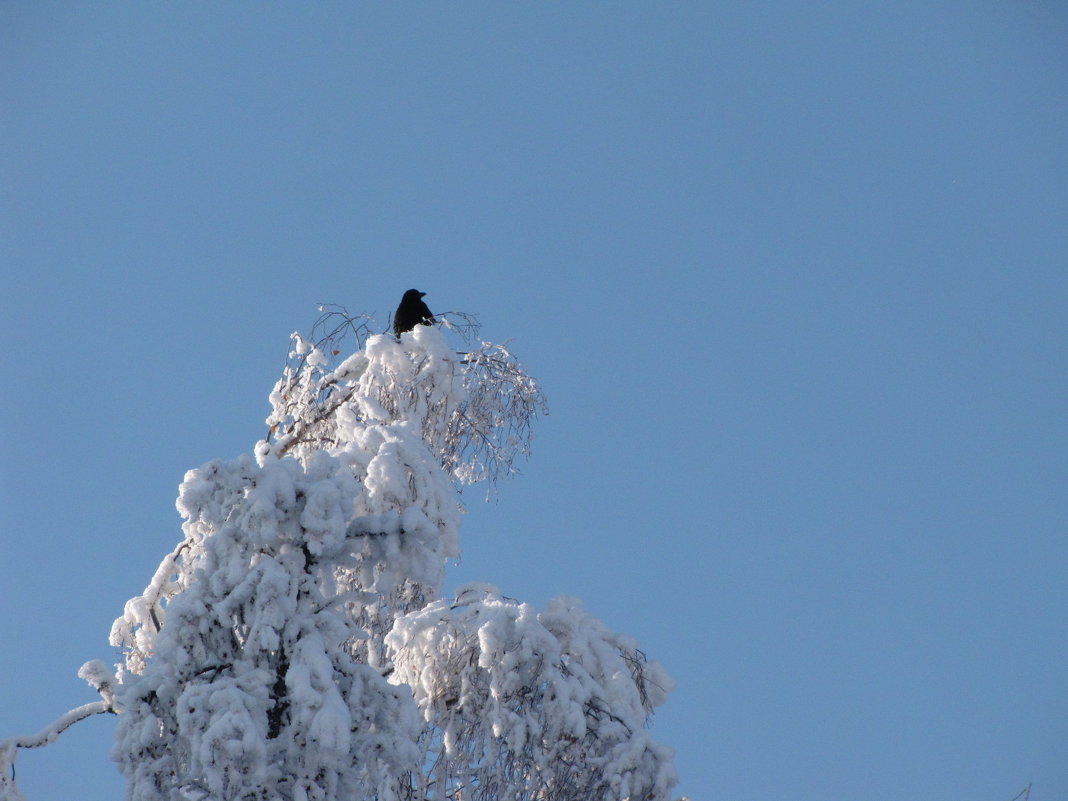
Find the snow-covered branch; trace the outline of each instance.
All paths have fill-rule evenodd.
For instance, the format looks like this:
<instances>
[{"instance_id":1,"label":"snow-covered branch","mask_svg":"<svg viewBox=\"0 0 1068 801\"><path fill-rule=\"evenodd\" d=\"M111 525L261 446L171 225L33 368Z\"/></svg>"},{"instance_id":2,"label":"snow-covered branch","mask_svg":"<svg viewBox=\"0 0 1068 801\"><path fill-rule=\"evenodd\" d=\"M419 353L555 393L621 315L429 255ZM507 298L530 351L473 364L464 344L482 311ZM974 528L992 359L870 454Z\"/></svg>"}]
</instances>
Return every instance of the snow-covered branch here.
<instances>
[{"instance_id":1,"label":"snow-covered branch","mask_svg":"<svg viewBox=\"0 0 1068 801\"><path fill-rule=\"evenodd\" d=\"M19 793L15 781L15 762L18 749L27 749L41 747L51 744L65 731L76 723L94 715L116 712L110 700L102 700L83 705L69 711L37 733L33 735L0 740L0 801L23 801L23 796Z\"/></svg>"},{"instance_id":2,"label":"snow-covered branch","mask_svg":"<svg viewBox=\"0 0 1068 801\"><path fill-rule=\"evenodd\" d=\"M473 316L460 313L440 314L441 328L458 332L470 349L459 354L448 347L440 329L421 326L397 339L389 335L367 336L364 348L330 367L342 350L337 339L364 325L337 310L323 316L342 318L325 336L292 334L292 348L282 375L271 394L272 412L268 418L269 436L261 447L277 456L292 454L301 459L317 450L343 447L353 426L406 422L416 425L448 474L462 486L485 480L492 488L498 479L516 474L518 457L529 456L535 418L548 412L543 390L505 346L477 341L478 325Z\"/></svg>"},{"instance_id":3,"label":"snow-covered branch","mask_svg":"<svg viewBox=\"0 0 1068 801\"><path fill-rule=\"evenodd\" d=\"M106 713L114 713L115 711L108 702L102 700L83 705L69 711L34 735L11 738L0 742L0 750L6 750L20 748L35 748L45 746L55 742L59 735L76 723L94 715Z\"/></svg>"},{"instance_id":4,"label":"snow-covered branch","mask_svg":"<svg viewBox=\"0 0 1068 801\"><path fill-rule=\"evenodd\" d=\"M386 640L395 668L389 680L409 685L428 726L423 738L424 760L449 781L447 794L473 801L498 801L506 797L551 801L638 799L663 801L676 780L670 750L656 744L645 729L654 708L663 702L672 683L660 666L647 660L628 638L610 631L583 611L577 601L557 598L544 613L504 596L487 584L462 587L455 602L439 601L399 620ZM445 798L428 784L422 789L428 798Z\"/></svg>"}]
</instances>

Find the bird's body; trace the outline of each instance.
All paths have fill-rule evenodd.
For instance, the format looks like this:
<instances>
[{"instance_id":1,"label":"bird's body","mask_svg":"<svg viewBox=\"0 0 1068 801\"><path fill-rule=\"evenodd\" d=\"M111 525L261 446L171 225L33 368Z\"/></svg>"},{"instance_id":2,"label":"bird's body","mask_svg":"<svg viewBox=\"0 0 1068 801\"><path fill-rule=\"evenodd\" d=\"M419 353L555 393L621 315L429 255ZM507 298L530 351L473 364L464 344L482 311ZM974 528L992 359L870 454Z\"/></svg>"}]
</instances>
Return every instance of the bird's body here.
<instances>
[{"instance_id":1,"label":"bird's body","mask_svg":"<svg viewBox=\"0 0 1068 801\"><path fill-rule=\"evenodd\" d=\"M415 289L411 289L405 292L393 318L393 331L398 338L402 333L412 330L417 324L430 325L433 321L433 316L426 304L422 299L426 294Z\"/></svg>"}]
</instances>

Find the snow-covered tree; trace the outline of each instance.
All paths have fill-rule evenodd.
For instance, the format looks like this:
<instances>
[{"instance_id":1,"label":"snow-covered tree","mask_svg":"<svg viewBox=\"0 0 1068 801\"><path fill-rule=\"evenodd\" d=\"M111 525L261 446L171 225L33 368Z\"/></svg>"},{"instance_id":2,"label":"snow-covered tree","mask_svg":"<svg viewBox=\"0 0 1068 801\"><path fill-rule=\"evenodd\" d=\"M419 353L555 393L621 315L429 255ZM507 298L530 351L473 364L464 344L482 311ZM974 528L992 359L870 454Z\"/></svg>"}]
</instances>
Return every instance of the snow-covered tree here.
<instances>
[{"instance_id":1,"label":"snow-covered tree","mask_svg":"<svg viewBox=\"0 0 1068 801\"><path fill-rule=\"evenodd\" d=\"M652 741L645 725L670 688L670 679L627 638L609 631L572 600L559 599L540 612L485 585L467 585L451 601L441 598L446 560L457 555L461 486L511 475L518 457L529 452L532 420L546 408L540 389L505 348L482 342L454 351L441 328L474 332L473 326L419 326L399 337L369 334L366 320L327 310L308 339L294 333L289 359L272 393L267 437L248 456L211 462L186 474L177 502L185 534L141 595L129 600L110 637L125 655L114 676L97 661L82 671L104 700L70 713L37 737L0 741L0 801L20 798L8 770L17 749L47 741L80 716L106 711L119 712L114 757L127 780L129 801L318 801L360 799L596 801L602 799L666 800L675 780L670 751Z\"/></svg>"}]
</instances>

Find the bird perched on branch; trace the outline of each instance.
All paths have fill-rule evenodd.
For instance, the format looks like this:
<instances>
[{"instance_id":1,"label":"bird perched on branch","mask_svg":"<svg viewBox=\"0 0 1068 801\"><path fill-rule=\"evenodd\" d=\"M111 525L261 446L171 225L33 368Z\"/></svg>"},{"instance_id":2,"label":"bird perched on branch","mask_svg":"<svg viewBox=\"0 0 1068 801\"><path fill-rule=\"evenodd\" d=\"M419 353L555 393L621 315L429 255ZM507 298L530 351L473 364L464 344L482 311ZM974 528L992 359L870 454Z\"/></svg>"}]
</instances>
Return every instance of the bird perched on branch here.
<instances>
[{"instance_id":1,"label":"bird perched on branch","mask_svg":"<svg viewBox=\"0 0 1068 801\"><path fill-rule=\"evenodd\" d=\"M433 315L422 298L427 294L412 288L405 292L399 305L393 317L393 331L398 338L403 333L411 330L418 324L431 325L433 321Z\"/></svg>"}]
</instances>

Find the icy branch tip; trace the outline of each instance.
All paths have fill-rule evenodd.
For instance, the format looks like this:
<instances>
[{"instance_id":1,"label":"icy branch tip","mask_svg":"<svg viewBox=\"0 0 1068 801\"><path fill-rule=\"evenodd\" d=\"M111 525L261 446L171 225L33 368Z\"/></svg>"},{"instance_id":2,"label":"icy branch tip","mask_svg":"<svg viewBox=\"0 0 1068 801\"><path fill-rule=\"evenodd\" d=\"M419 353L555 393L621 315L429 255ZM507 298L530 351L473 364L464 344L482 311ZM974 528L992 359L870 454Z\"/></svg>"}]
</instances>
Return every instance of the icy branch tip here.
<instances>
[{"instance_id":1,"label":"icy branch tip","mask_svg":"<svg viewBox=\"0 0 1068 801\"><path fill-rule=\"evenodd\" d=\"M114 701L114 686L116 682L115 674L100 660L92 660L82 665L78 672L78 676L87 682L98 692L109 707L113 707Z\"/></svg>"}]
</instances>

